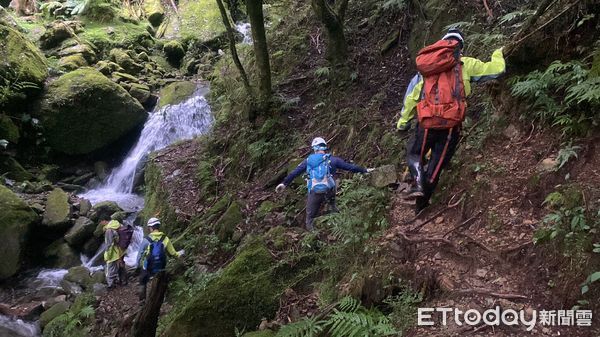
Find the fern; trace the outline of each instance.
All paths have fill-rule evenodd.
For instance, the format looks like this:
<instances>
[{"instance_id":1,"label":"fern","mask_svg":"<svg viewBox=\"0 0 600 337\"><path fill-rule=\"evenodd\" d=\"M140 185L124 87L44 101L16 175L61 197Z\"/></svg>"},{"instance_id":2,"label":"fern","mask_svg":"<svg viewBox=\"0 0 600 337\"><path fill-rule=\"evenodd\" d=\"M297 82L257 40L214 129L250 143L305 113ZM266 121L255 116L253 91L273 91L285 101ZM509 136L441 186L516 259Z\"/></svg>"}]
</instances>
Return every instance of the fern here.
<instances>
[{"instance_id":1,"label":"fern","mask_svg":"<svg viewBox=\"0 0 600 337\"><path fill-rule=\"evenodd\" d=\"M276 336L279 337L315 337L323 331L324 327L325 321L320 321L315 317L310 318L306 318L297 322L286 325L281 328L278 332Z\"/></svg>"},{"instance_id":2,"label":"fern","mask_svg":"<svg viewBox=\"0 0 600 337\"><path fill-rule=\"evenodd\" d=\"M329 77L330 73L330 68L328 67L321 67L315 70L315 76L317 76L319 78L325 78Z\"/></svg>"},{"instance_id":3,"label":"fern","mask_svg":"<svg viewBox=\"0 0 600 337\"><path fill-rule=\"evenodd\" d=\"M521 11L516 11L508 13L501 17L499 19L498 23L501 25L511 22L517 19L525 18L535 13L535 10L525 10ZM513 25L513 27L517 27L521 25L519 24L515 24L517 25Z\"/></svg>"},{"instance_id":4,"label":"fern","mask_svg":"<svg viewBox=\"0 0 600 337\"><path fill-rule=\"evenodd\" d=\"M346 296L340 301L339 306L338 304L340 310L346 312L356 312L361 306L360 301L350 296Z\"/></svg>"}]
</instances>

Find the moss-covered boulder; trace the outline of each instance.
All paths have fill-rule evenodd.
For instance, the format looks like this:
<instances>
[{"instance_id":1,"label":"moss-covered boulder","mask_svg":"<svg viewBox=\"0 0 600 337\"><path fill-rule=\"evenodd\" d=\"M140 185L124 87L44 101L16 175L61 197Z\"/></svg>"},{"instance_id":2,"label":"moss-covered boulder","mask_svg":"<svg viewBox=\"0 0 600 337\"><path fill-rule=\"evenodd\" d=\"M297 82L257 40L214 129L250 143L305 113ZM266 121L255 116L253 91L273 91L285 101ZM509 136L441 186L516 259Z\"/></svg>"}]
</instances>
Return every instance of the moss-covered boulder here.
<instances>
[{"instance_id":1,"label":"moss-covered boulder","mask_svg":"<svg viewBox=\"0 0 600 337\"><path fill-rule=\"evenodd\" d=\"M218 237L221 241L226 241L230 239L235 231L237 225L241 223L243 219L243 215L240 208L239 204L237 202L233 202L221 217L215 224L215 232Z\"/></svg>"},{"instance_id":2,"label":"moss-covered boulder","mask_svg":"<svg viewBox=\"0 0 600 337\"><path fill-rule=\"evenodd\" d=\"M44 33L40 38L40 44L44 49L48 49L56 47L66 40L74 36L75 34L74 30L66 23L61 21L57 21L48 25Z\"/></svg>"},{"instance_id":3,"label":"moss-covered boulder","mask_svg":"<svg viewBox=\"0 0 600 337\"><path fill-rule=\"evenodd\" d=\"M89 271L86 267L82 266L76 266L71 268L70 268L64 278L65 280L79 285L83 287L83 288L87 288L94 283L93 279Z\"/></svg>"},{"instance_id":4,"label":"moss-covered boulder","mask_svg":"<svg viewBox=\"0 0 600 337\"><path fill-rule=\"evenodd\" d=\"M163 21L165 15L165 11L160 0L145 0L143 3L143 8L147 18L150 23L153 27L159 27Z\"/></svg>"},{"instance_id":5,"label":"moss-covered boulder","mask_svg":"<svg viewBox=\"0 0 600 337\"><path fill-rule=\"evenodd\" d=\"M71 206L69 203L69 195L60 188L57 188L50 192L47 198L46 207L43 217L42 225L43 224L50 227L61 227L68 223L71 213Z\"/></svg>"},{"instance_id":6,"label":"moss-covered boulder","mask_svg":"<svg viewBox=\"0 0 600 337\"><path fill-rule=\"evenodd\" d=\"M128 52L122 49L116 48L111 50L109 55L111 60L113 61L123 68L127 73L134 74L138 74L144 67L139 63L135 60L133 58Z\"/></svg>"},{"instance_id":7,"label":"moss-covered boulder","mask_svg":"<svg viewBox=\"0 0 600 337\"><path fill-rule=\"evenodd\" d=\"M39 49L21 33L14 29L4 25L0 25L0 55L0 76L11 80L18 79L23 82L30 82L38 85L42 84L48 75L48 67L46 59Z\"/></svg>"},{"instance_id":8,"label":"moss-covered boulder","mask_svg":"<svg viewBox=\"0 0 600 337\"><path fill-rule=\"evenodd\" d=\"M8 178L18 181L27 181L33 179L34 176L31 173L24 169L22 165L15 159L13 157L0 155L0 172Z\"/></svg>"},{"instance_id":9,"label":"moss-covered boulder","mask_svg":"<svg viewBox=\"0 0 600 337\"><path fill-rule=\"evenodd\" d=\"M40 103L39 110L35 113L40 119L45 131L45 136L51 148L56 151L71 155L78 155L87 154L111 144L143 123L147 116L143 107L124 89L93 68L82 68L66 74L50 84Z\"/></svg>"},{"instance_id":10,"label":"moss-covered boulder","mask_svg":"<svg viewBox=\"0 0 600 337\"><path fill-rule=\"evenodd\" d=\"M168 105L175 105L180 103L184 101L192 95L196 91L197 86L194 82L186 81L182 81L180 82L175 82L168 85L161 90L159 94L160 97L158 105L161 107Z\"/></svg>"},{"instance_id":11,"label":"moss-covered boulder","mask_svg":"<svg viewBox=\"0 0 600 337\"><path fill-rule=\"evenodd\" d=\"M123 211L119 205L115 202L111 201L105 201L97 203L93 206L90 212L89 217L92 221L97 222L104 220L110 220L112 215L118 212L122 212Z\"/></svg>"},{"instance_id":12,"label":"moss-covered boulder","mask_svg":"<svg viewBox=\"0 0 600 337\"><path fill-rule=\"evenodd\" d=\"M222 35L225 31L218 7L215 1L209 0L180 0L178 6L180 15L177 18L173 17L166 30L165 36L170 38L175 37L180 37L186 40L196 40L202 42L210 41Z\"/></svg>"},{"instance_id":13,"label":"moss-covered boulder","mask_svg":"<svg viewBox=\"0 0 600 337\"><path fill-rule=\"evenodd\" d=\"M72 55L66 56L60 59L58 63L59 68L66 71L72 71L89 65L85 58L84 58L82 54L74 54Z\"/></svg>"},{"instance_id":14,"label":"moss-covered boulder","mask_svg":"<svg viewBox=\"0 0 600 337\"><path fill-rule=\"evenodd\" d=\"M146 103L150 97L151 94L149 86L142 84L136 83L132 83L130 88L129 91L130 95L140 102L142 105Z\"/></svg>"},{"instance_id":15,"label":"moss-covered boulder","mask_svg":"<svg viewBox=\"0 0 600 337\"><path fill-rule=\"evenodd\" d=\"M4 139L14 144L18 143L20 137L20 133L19 129L12 120L9 116L4 115L0 115L0 139Z\"/></svg>"},{"instance_id":16,"label":"moss-covered boulder","mask_svg":"<svg viewBox=\"0 0 600 337\"><path fill-rule=\"evenodd\" d=\"M379 167L374 170L370 173L370 182L373 186L381 188L391 185L397 182L397 175L395 165L385 165L380 167Z\"/></svg>"},{"instance_id":17,"label":"moss-covered boulder","mask_svg":"<svg viewBox=\"0 0 600 337\"><path fill-rule=\"evenodd\" d=\"M257 240L245 247L231 264L224 269L219 277L212 282L203 290L193 295L192 299L176 316L165 330L164 337L235 337L234 328L257 327L263 318L272 318L277 310L279 302L279 297L287 285L283 281L286 275L277 269L277 264L263 243Z\"/></svg>"},{"instance_id":18,"label":"moss-covered boulder","mask_svg":"<svg viewBox=\"0 0 600 337\"><path fill-rule=\"evenodd\" d=\"M42 313L40 317L39 323L42 328L44 327L54 319L59 316L68 311L72 303L66 301L62 301L55 304L47 310Z\"/></svg>"},{"instance_id":19,"label":"moss-covered boulder","mask_svg":"<svg viewBox=\"0 0 600 337\"><path fill-rule=\"evenodd\" d=\"M106 76L110 76L113 72L122 72L125 70L115 62L106 61L102 60L104 61L99 61L95 66L97 70Z\"/></svg>"},{"instance_id":20,"label":"moss-covered boulder","mask_svg":"<svg viewBox=\"0 0 600 337\"><path fill-rule=\"evenodd\" d=\"M96 226L91 220L83 216L78 218L75 222L74 226L66 233L64 237L66 242L73 246L79 246L84 244L88 239L92 237Z\"/></svg>"},{"instance_id":21,"label":"moss-covered boulder","mask_svg":"<svg viewBox=\"0 0 600 337\"><path fill-rule=\"evenodd\" d=\"M13 276L18 270L21 262L22 250L24 244L32 225L37 219L36 213L22 200L14 193L4 186L0 185L0 235L3 239L3 243L0 247L0 280Z\"/></svg>"},{"instance_id":22,"label":"moss-covered boulder","mask_svg":"<svg viewBox=\"0 0 600 337\"><path fill-rule=\"evenodd\" d=\"M163 50L166 56L169 63L175 67L179 67L181 65L181 61L185 55L185 51L183 47L179 41L174 40L168 42L163 46Z\"/></svg>"},{"instance_id":23,"label":"moss-covered boulder","mask_svg":"<svg viewBox=\"0 0 600 337\"><path fill-rule=\"evenodd\" d=\"M81 264L79 254L62 239L54 242L45 250L43 254L45 259L46 265L50 267L61 268L69 268Z\"/></svg>"}]
</instances>

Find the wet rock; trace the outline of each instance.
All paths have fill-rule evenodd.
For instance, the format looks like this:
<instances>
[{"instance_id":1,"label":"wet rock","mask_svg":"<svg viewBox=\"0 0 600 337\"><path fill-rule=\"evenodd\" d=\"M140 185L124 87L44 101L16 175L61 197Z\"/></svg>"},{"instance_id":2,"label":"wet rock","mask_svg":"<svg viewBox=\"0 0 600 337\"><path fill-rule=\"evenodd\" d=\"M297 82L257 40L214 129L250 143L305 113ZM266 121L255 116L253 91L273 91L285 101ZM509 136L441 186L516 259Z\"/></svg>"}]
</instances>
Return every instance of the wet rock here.
<instances>
[{"instance_id":1,"label":"wet rock","mask_svg":"<svg viewBox=\"0 0 600 337\"><path fill-rule=\"evenodd\" d=\"M49 227L56 227L63 228L67 225L70 218L71 212L71 206L69 203L69 195L60 188L56 188L48 195L44 214L42 224Z\"/></svg>"},{"instance_id":2,"label":"wet rock","mask_svg":"<svg viewBox=\"0 0 600 337\"><path fill-rule=\"evenodd\" d=\"M45 49L49 49L58 46L62 42L72 37L76 34L69 25L61 21L57 21L47 26L45 33L40 37L40 45Z\"/></svg>"},{"instance_id":3,"label":"wet rock","mask_svg":"<svg viewBox=\"0 0 600 337\"><path fill-rule=\"evenodd\" d=\"M82 247L82 253L83 253L88 256L92 256L97 252L100 247L102 243L102 238L93 236L92 238L88 239Z\"/></svg>"},{"instance_id":4,"label":"wet rock","mask_svg":"<svg viewBox=\"0 0 600 337\"><path fill-rule=\"evenodd\" d=\"M163 21L165 15L165 11L160 0L146 0L143 4L143 8L147 18L150 23L153 27L159 27Z\"/></svg>"},{"instance_id":5,"label":"wet rock","mask_svg":"<svg viewBox=\"0 0 600 337\"><path fill-rule=\"evenodd\" d=\"M46 263L51 266L58 268L69 268L80 264L81 262L79 256L76 251L72 248L62 239L54 242L45 250L43 255L46 259Z\"/></svg>"},{"instance_id":6,"label":"wet rock","mask_svg":"<svg viewBox=\"0 0 600 337\"><path fill-rule=\"evenodd\" d=\"M386 165L377 168L370 173L370 180L372 185L379 188L388 186L397 182L397 176L396 169L394 165Z\"/></svg>"},{"instance_id":7,"label":"wet rock","mask_svg":"<svg viewBox=\"0 0 600 337\"><path fill-rule=\"evenodd\" d=\"M83 291L82 287L75 283L66 280L62 280L60 283L61 288L62 288L69 297L75 297L83 293Z\"/></svg>"},{"instance_id":8,"label":"wet rock","mask_svg":"<svg viewBox=\"0 0 600 337\"><path fill-rule=\"evenodd\" d=\"M92 282L92 278L88 269L83 266L77 266L69 269L68 273L65 275L64 280L77 284L83 287L83 288L87 288Z\"/></svg>"},{"instance_id":9,"label":"wet rock","mask_svg":"<svg viewBox=\"0 0 600 337\"><path fill-rule=\"evenodd\" d=\"M125 87L124 85L128 85L129 88L131 84L132 83L137 83L141 81L136 77L132 75L122 72L115 72L113 73L112 74L112 79L118 83ZM122 83L125 82L127 83Z\"/></svg>"},{"instance_id":10,"label":"wet rock","mask_svg":"<svg viewBox=\"0 0 600 337\"><path fill-rule=\"evenodd\" d=\"M130 88L129 91L130 95L136 99L143 105L145 105L151 94L150 89L147 85L135 83L133 83Z\"/></svg>"},{"instance_id":11,"label":"wet rock","mask_svg":"<svg viewBox=\"0 0 600 337\"><path fill-rule=\"evenodd\" d=\"M4 139L14 144L18 143L20 136L19 128L15 124L9 116L4 115L0 115L0 139Z\"/></svg>"},{"instance_id":12,"label":"wet rock","mask_svg":"<svg viewBox=\"0 0 600 337\"><path fill-rule=\"evenodd\" d=\"M90 201L84 198L80 198L79 203L79 215L82 216L86 216L90 211L92 207L92 205Z\"/></svg>"},{"instance_id":13,"label":"wet rock","mask_svg":"<svg viewBox=\"0 0 600 337\"><path fill-rule=\"evenodd\" d=\"M27 181L33 179L34 176L29 172L23 168L19 162L12 157L8 156L0 156L0 170L3 174L3 176L7 177L16 181Z\"/></svg>"},{"instance_id":14,"label":"wet rock","mask_svg":"<svg viewBox=\"0 0 600 337\"><path fill-rule=\"evenodd\" d=\"M116 63L102 60L104 61L99 61L95 66L97 70L106 76L110 76L114 72L124 72L124 69Z\"/></svg>"},{"instance_id":15,"label":"wet rock","mask_svg":"<svg viewBox=\"0 0 600 337\"><path fill-rule=\"evenodd\" d=\"M88 239L92 237L96 226L91 220L85 217L81 216L75 222L74 226L66 233L64 237L66 242L73 246L79 246L85 243Z\"/></svg>"},{"instance_id":16,"label":"wet rock","mask_svg":"<svg viewBox=\"0 0 600 337\"><path fill-rule=\"evenodd\" d=\"M94 285L93 283L92 290L93 294L98 297L103 296L107 294L107 286L104 284L99 283L95 283Z\"/></svg>"},{"instance_id":17,"label":"wet rock","mask_svg":"<svg viewBox=\"0 0 600 337\"><path fill-rule=\"evenodd\" d=\"M85 44L75 44L75 45L62 49L56 55L60 57L65 57L73 55L81 55L87 63L91 64L96 61L96 54L94 50L89 45Z\"/></svg>"},{"instance_id":18,"label":"wet rock","mask_svg":"<svg viewBox=\"0 0 600 337\"><path fill-rule=\"evenodd\" d=\"M112 215L115 213L123 211L116 202L110 201L104 201L97 204L93 206L89 217L92 221L96 222L104 220L110 220Z\"/></svg>"},{"instance_id":19,"label":"wet rock","mask_svg":"<svg viewBox=\"0 0 600 337\"><path fill-rule=\"evenodd\" d=\"M55 318L64 313L68 311L72 303L65 301L54 304L50 309L49 309L45 311L41 314L39 322L41 327L43 328L44 327L51 321Z\"/></svg>"},{"instance_id":20,"label":"wet rock","mask_svg":"<svg viewBox=\"0 0 600 337\"><path fill-rule=\"evenodd\" d=\"M40 118L48 144L53 150L70 155L81 155L89 153L109 145L116 141L133 129L141 125L147 119L147 114L142 106L121 87L93 68L82 68L66 74L60 77L49 85L47 90L33 114Z\"/></svg>"},{"instance_id":21,"label":"wet rock","mask_svg":"<svg viewBox=\"0 0 600 337\"><path fill-rule=\"evenodd\" d=\"M179 41L174 40L168 42L163 46L163 50L166 56L168 62L175 67L179 67L183 58L185 54L185 50Z\"/></svg>"},{"instance_id":22,"label":"wet rock","mask_svg":"<svg viewBox=\"0 0 600 337\"><path fill-rule=\"evenodd\" d=\"M18 270L20 265L24 246L26 243L26 238L35 222L37 221L38 217L34 211L20 198L6 187L0 185L0 235L4 243L1 250L2 256L0 260L0 280L13 276Z\"/></svg>"},{"instance_id":23,"label":"wet rock","mask_svg":"<svg viewBox=\"0 0 600 337\"><path fill-rule=\"evenodd\" d=\"M61 302L65 302L67 300L67 296L63 294L49 299L43 303L43 307L44 309L48 309L54 305Z\"/></svg>"},{"instance_id":24,"label":"wet rock","mask_svg":"<svg viewBox=\"0 0 600 337\"><path fill-rule=\"evenodd\" d=\"M102 284L106 283L106 276L105 272L101 270L102 271L97 271L95 272L91 275L92 283L98 283Z\"/></svg>"},{"instance_id":25,"label":"wet rock","mask_svg":"<svg viewBox=\"0 0 600 337\"><path fill-rule=\"evenodd\" d=\"M162 107L166 105L173 105L178 104L190 97L196 90L197 86L194 82L186 81L176 82L170 84L163 88L160 92L159 107Z\"/></svg>"},{"instance_id":26,"label":"wet rock","mask_svg":"<svg viewBox=\"0 0 600 337\"><path fill-rule=\"evenodd\" d=\"M11 306L4 304L0 304L0 314L6 316L13 317L24 320L33 321L37 320L44 310L43 302L38 301L20 304L11 307Z\"/></svg>"}]
</instances>

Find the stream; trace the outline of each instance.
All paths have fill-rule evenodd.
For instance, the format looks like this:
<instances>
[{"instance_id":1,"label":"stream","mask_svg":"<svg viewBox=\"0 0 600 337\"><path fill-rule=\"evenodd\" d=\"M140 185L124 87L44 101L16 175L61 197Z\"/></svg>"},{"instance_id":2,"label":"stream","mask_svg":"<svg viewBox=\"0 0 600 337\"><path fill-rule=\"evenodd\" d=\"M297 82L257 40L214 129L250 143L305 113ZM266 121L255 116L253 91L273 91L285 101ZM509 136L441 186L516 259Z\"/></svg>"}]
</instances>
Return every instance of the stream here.
<instances>
[{"instance_id":1,"label":"stream","mask_svg":"<svg viewBox=\"0 0 600 337\"><path fill-rule=\"evenodd\" d=\"M104 201L113 201L130 214L124 222L131 223L144 206L144 197L135 193L134 189L137 183L136 177L140 177L149 154L164 148L178 141L190 139L208 132L213 122L213 116L209 105L205 97L209 90L207 86L199 85L194 94L184 101L178 104L165 106L155 111L150 114L136 143L119 166L114 168L101 186L78 196L89 200L94 204ZM37 322L28 322L0 315L0 337L35 337L40 336L40 330ZM24 280L25 286L31 289L57 288L68 271L64 269L45 269L38 272L37 276ZM131 268L136 268L138 250L144 236L142 226L136 226L132 241L126 252L125 263ZM93 271L102 270L102 255L105 248L103 244L92 257L81 255L82 265Z\"/></svg>"}]
</instances>

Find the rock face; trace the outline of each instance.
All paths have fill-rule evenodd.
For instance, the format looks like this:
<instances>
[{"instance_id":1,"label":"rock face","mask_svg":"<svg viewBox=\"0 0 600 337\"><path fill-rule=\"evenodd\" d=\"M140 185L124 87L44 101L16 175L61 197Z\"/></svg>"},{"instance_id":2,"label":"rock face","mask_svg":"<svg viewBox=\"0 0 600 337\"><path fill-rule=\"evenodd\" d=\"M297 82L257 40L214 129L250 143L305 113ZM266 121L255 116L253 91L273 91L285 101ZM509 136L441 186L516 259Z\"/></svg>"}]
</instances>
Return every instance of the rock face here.
<instances>
[{"instance_id":1,"label":"rock face","mask_svg":"<svg viewBox=\"0 0 600 337\"><path fill-rule=\"evenodd\" d=\"M20 81L30 82L41 85L48 75L48 65L44 56L37 47L22 34L14 29L0 24L0 53L0 76L11 79L13 74L18 74Z\"/></svg>"},{"instance_id":2,"label":"rock face","mask_svg":"<svg viewBox=\"0 0 600 337\"><path fill-rule=\"evenodd\" d=\"M73 246L79 246L85 243L88 239L92 237L96 226L91 220L85 217L79 217L76 221L74 226L65 234L65 241Z\"/></svg>"},{"instance_id":3,"label":"rock face","mask_svg":"<svg viewBox=\"0 0 600 337\"><path fill-rule=\"evenodd\" d=\"M225 268L219 278L210 283L204 290L197 293L188 305L183 308L166 329L163 336L168 337L190 336L201 337L233 337L235 327L244 326L258 326L262 318L272 316L277 309L279 296L284 283L282 279L286 276L286 272L273 269L275 263L263 243L255 242L245 248L230 265Z\"/></svg>"},{"instance_id":4,"label":"rock face","mask_svg":"<svg viewBox=\"0 0 600 337\"><path fill-rule=\"evenodd\" d=\"M71 155L80 155L89 153L109 145L145 121L147 115L140 103L128 94L126 90L113 82L96 70L89 68L81 68L62 76L50 85L41 102L37 114L41 121L49 144L56 151Z\"/></svg>"},{"instance_id":5,"label":"rock face","mask_svg":"<svg viewBox=\"0 0 600 337\"><path fill-rule=\"evenodd\" d=\"M61 227L68 223L71 213L71 207L69 203L69 198L68 194L61 189L56 187L48 196L46 205L46 209L43 216L43 224L50 227Z\"/></svg>"},{"instance_id":6,"label":"rock face","mask_svg":"<svg viewBox=\"0 0 600 337\"><path fill-rule=\"evenodd\" d=\"M16 195L4 186L0 185L0 224L0 235L3 239L3 243L0 247L0 256L3 256L0 260L0 280L13 276L18 270L20 265L23 246L32 224L37 220L37 216L33 210L29 207Z\"/></svg>"},{"instance_id":7,"label":"rock face","mask_svg":"<svg viewBox=\"0 0 600 337\"><path fill-rule=\"evenodd\" d=\"M72 248L63 240L58 240L50 245L44 252L44 256L49 266L59 268L68 268L81 264L80 259L76 251Z\"/></svg>"},{"instance_id":8,"label":"rock face","mask_svg":"<svg viewBox=\"0 0 600 337\"><path fill-rule=\"evenodd\" d=\"M370 175L371 184L376 187L385 187L392 184L396 183L397 177L396 169L394 165L386 165L379 167L372 171Z\"/></svg>"}]
</instances>

